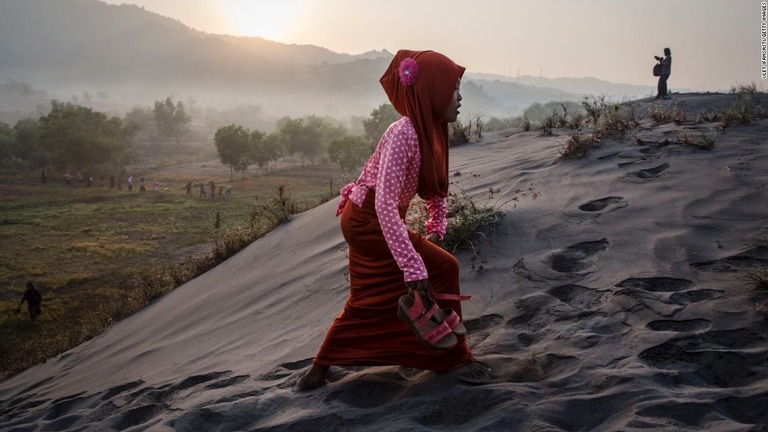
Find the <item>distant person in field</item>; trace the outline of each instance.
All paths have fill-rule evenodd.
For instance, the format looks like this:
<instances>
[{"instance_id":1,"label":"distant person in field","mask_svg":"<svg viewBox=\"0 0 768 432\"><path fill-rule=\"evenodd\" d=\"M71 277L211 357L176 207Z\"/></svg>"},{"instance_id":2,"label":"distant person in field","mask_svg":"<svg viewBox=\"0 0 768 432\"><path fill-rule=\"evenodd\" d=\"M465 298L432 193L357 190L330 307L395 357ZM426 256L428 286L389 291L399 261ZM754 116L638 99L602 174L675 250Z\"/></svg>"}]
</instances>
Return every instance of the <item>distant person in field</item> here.
<instances>
[{"instance_id":1,"label":"distant person in field","mask_svg":"<svg viewBox=\"0 0 768 432\"><path fill-rule=\"evenodd\" d=\"M216 186L214 182L211 182L210 184L210 188L209 188L211 199L215 199L216 193Z\"/></svg>"},{"instance_id":2,"label":"distant person in field","mask_svg":"<svg viewBox=\"0 0 768 432\"><path fill-rule=\"evenodd\" d=\"M191 196L192 194L192 183L190 180L186 185L186 196Z\"/></svg>"},{"instance_id":3,"label":"distant person in field","mask_svg":"<svg viewBox=\"0 0 768 432\"><path fill-rule=\"evenodd\" d=\"M660 62L661 66L661 73L658 80L657 89L657 95L654 99L671 99L670 95L668 93L668 87L667 82L671 74L671 65L672 61L670 48L664 48L664 57L654 56L656 60Z\"/></svg>"},{"instance_id":4,"label":"distant person in field","mask_svg":"<svg viewBox=\"0 0 768 432\"><path fill-rule=\"evenodd\" d=\"M160 185L159 179L155 178L153 180L153 192L158 192Z\"/></svg>"},{"instance_id":5,"label":"distant person in field","mask_svg":"<svg viewBox=\"0 0 768 432\"><path fill-rule=\"evenodd\" d=\"M228 185L225 191L225 197L227 200L231 200L232 198L232 184Z\"/></svg>"},{"instance_id":6,"label":"distant person in field","mask_svg":"<svg viewBox=\"0 0 768 432\"><path fill-rule=\"evenodd\" d=\"M145 185L144 178L141 178L139 182L139 191L141 192L145 192L146 190Z\"/></svg>"},{"instance_id":7,"label":"distant person in field","mask_svg":"<svg viewBox=\"0 0 768 432\"><path fill-rule=\"evenodd\" d=\"M42 310L41 311L42 296L39 290L35 286L33 282L29 281L16 312L20 314L21 307L25 301L27 302L30 318L33 322L41 314Z\"/></svg>"},{"instance_id":8,"label":"distant person in field","mask_svg":"<svg viewBox=\"0 0 768 432\"><path fill-rule=\"evenodd\" d=\"M199 185L199 197L202 198L206 197L205 185L202 181Z\"/></svg>"},{"instance_id":9,"label":"distant person in field","mask_svg":"<svg viewBox=\"0 0 768 432\"><path fill-rule=\"evenodd\" d=\"M70 170L67 170L66 174L65 175L65 179L66 185L71 185L72 175Z\"/></svg>"},{"instance_id":10,"label":"distant person in field","mask_svg":"<svg viewBox=\"0 0 768 432\"><path fill-rule=\"evenodd\" d=\"M82 172L79 168L76 173L76 177L78 184L82 183L83 177Z\"/></svg>"},{"instance_id":11,"label":"distant person in field","mask_svg":"<svg viewBox=\"0 0 768 432\"><path fill-rule=\"evenodd\" d=\"M443 55L433 51L400 51L395 55L380 82L392 105L403 117L389 126L356 181L341 188L342 199L337 209L342 233L348 245L349 296L341 312L332 323L308 372L296 384L301 391L323 386L330 366L394 365L443 372L460 369L456 378L477 383L487 382L490 377L488 369L477 363L466 342L466 329L461 322L461 301L469 298L460 295L458 260L437 245L447 232L446 203L449 185L448 124L457 121L461 99L459 85L465 69ZM403 221L408 207L417 194L425 201L430 218L426 223L426 237L409 230Z\"/></svg>"},{"instance_id":12,"label":"distant person in field","mask_svg":"<svg viewBox=\"0 0 768 432\"><path fill-rule=\"evenodd\" d=\"M128 191L132 191L133 187L133 177L132 175L128 177L127 182Z\"/></svg>"}]
</instances>

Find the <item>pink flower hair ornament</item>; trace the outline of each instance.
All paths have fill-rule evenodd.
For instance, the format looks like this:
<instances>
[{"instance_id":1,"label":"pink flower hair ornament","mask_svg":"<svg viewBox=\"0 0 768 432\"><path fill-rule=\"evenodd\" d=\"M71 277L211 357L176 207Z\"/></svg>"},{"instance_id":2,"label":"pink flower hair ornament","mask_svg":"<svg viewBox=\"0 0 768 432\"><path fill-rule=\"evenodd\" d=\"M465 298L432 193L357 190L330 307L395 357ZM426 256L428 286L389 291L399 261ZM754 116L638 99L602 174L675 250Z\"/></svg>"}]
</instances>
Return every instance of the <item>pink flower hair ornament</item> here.
<instances>
[{"instance_id":1,"label":"pink flower hair ornament","mask_svg":"<svg viewBox=\"0 0 768 432\"><path fill-rule=\"evenodd\" d=\"M418 77L419 73L419 68L418 64L414 58L408 57L401 61L399 68L399 76L402 84L409 86L413 85Z\"/></svg>"}]
</instances>

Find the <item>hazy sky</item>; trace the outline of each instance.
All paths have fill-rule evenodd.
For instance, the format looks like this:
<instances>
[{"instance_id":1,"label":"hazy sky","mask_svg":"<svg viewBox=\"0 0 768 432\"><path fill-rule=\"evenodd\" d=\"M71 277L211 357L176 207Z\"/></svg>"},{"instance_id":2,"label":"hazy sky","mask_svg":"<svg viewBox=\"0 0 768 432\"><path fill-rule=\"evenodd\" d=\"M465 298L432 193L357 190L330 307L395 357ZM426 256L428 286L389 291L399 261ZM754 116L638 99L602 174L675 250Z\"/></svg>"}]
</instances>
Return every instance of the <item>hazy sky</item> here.
<instances>
[{"instance_id":1,"label":"hazy sky","mask_svg":"<svg viewBox=\"0 0 768 432\"><path fill-rule=\"evenodd\" d=\"M761 80L761 1L751 0L388 0L105 0L112 4L133 3L152 11L176 19L193 28L211 33L258 36L281 42L322 46L337 52L356 54L371 50L432 49L442 52L467 68L468 72L489 72L513 77L519 74L554 78L591 76L615 82L655 85L656 79L651 74L655 55L662 55L663 47L671 47L673 61L670 89L687 88L695 91L728 90L733 84L753 82L765 89L768 82Z\"/></svg>"}]
</instances>

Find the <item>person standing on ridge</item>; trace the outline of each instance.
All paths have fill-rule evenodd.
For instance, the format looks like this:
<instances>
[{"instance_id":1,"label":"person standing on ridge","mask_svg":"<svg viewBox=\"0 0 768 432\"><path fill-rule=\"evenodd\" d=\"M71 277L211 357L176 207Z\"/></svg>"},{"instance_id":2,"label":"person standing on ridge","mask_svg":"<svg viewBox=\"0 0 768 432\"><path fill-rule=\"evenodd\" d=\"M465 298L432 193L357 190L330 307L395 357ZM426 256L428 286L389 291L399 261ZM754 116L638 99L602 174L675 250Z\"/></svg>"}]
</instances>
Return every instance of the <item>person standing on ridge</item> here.
<instances>
[{"instance_id":1,"label":"person standing on ridge","mask_svg":"<svg viewBox=\"0 0 768 432\"><path fill-rule=\"evenodd\" d=\"M657 86L657 95L654 99L669 99L671 98L668 93L668 89L667 82L671 73L671 63L672 61L670 48L664 48L664 57L654 56L656 60L660 62L661 66L661 70Z\"/></svg>"}]
</instances>

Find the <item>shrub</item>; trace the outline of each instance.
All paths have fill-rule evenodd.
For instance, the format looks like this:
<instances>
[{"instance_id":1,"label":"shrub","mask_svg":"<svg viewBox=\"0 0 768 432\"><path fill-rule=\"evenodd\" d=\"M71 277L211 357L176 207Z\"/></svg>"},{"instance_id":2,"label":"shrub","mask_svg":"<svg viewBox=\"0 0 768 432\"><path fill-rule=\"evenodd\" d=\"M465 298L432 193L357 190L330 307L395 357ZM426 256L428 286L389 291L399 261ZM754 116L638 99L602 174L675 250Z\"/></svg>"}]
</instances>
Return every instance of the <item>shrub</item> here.
<instances>
[{"instance_id":1,"label":"shrub","mask_svg":"<svg viewBox=\"0 0 768 432\"><path fill-rule=\"evenodd\" d=\"M555 162L568 159L575 159L583 157L593 148L599 146L600 142L599 136L594 133L590 134L582 134L576 131L569 134L569 138L560 151L560 156Z\"/></svg>"},{"instance_id":2,"label":"shrub","mask_svg":"<svg viewBox=\"0 0 768 432\"><path fill-rule=\"evenodd\" d=\"M479 235L485 236L485 232L496 224L503 215L498 202L491 202L498 190L489 190L489 198L485 203L477 204L464 190L460 189L458 193L450 192L447 201L447 226L445 240L439 245L448 252L454 253L459 250L474 249L474 240ZM406 223L409 228L424 235L424 224L429 217L426 206L422 200L415 200L410 207L406 219Z\"/></svg>"}]
</instances>

